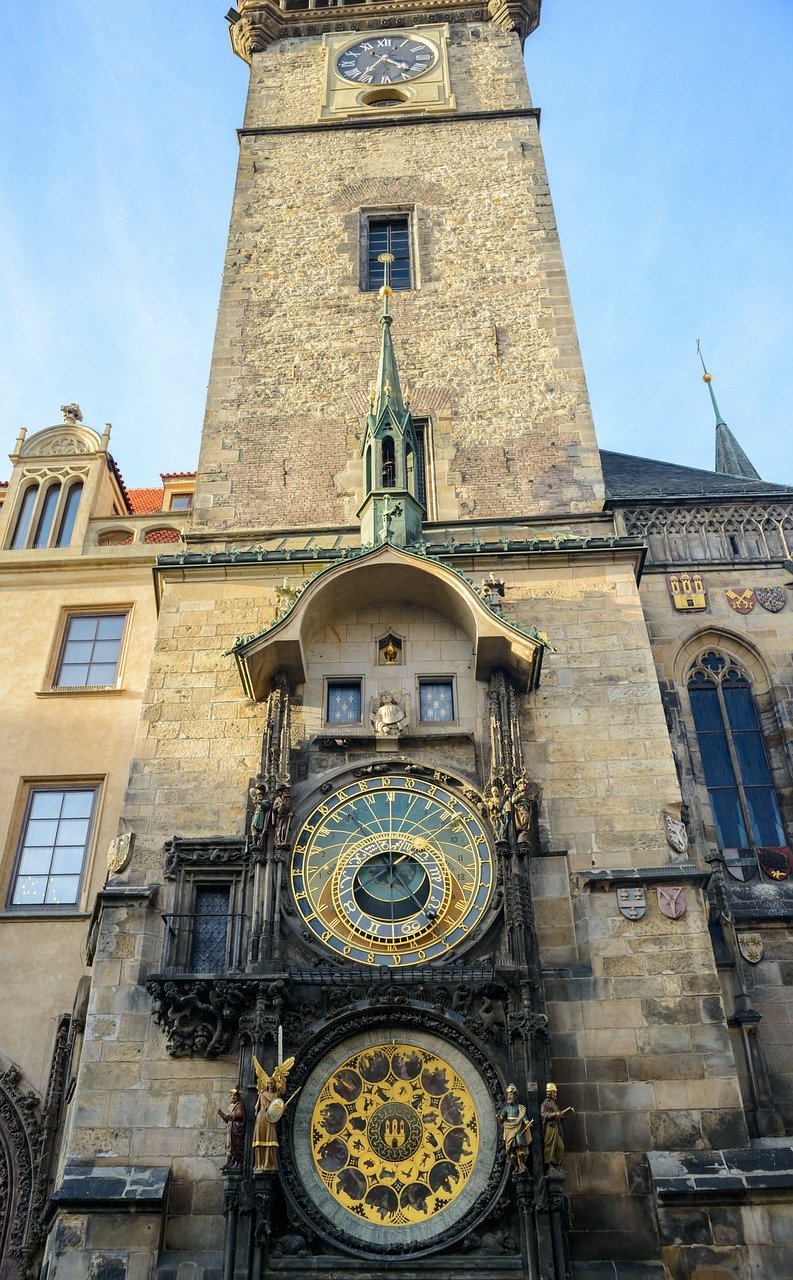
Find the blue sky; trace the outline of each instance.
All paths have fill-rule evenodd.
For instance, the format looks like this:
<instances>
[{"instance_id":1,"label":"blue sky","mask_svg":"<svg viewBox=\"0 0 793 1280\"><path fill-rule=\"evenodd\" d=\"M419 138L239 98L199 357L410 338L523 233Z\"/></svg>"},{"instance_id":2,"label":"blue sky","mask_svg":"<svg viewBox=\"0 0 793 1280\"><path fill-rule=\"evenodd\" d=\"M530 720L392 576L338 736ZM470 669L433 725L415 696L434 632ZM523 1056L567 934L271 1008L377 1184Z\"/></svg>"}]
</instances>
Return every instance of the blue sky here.
<instances>
[{"instance_id":1,"label":"blue sky","mask_svg":"<svg viewBox=\"0 0 793 1280\"><path fill-rule=\"evenodd\" d=\"M713 465L713 417L694 352L700 337L723 414L764 478L793 483L791 356L793 349L793 169L789 129L793 111L793 5L787 0L548 0L544 0L542 23L525 48L534 103L542 109L542 136L601 446L706 467ZM0 56L0 378L5 452L22 426L34 431L59 420L60 403L78 400L88 425L114 424L112 448L129 485L156 483L160 471L193 468L196 462L236 161L235 129L242 121L247 69L229 50L222 0L139 0L125 6L89 0L32 0L5 8Z\"/></svg>"}]
</instances>

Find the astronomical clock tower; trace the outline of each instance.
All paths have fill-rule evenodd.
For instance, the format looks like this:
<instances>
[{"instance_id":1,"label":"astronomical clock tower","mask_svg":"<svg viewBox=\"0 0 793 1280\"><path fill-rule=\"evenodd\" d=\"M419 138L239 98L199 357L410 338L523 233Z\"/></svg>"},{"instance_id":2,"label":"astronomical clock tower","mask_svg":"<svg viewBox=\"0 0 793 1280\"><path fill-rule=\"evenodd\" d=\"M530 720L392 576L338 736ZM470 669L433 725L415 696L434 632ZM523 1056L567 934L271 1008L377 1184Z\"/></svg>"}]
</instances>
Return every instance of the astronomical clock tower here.
<instances>
[{"instance_id":1,"label":"astronomical clock tower","mask_svg":"<svg viewBox=\"0 0 793 1280\"><path fill-rule=\"evenodd\" d=\"M676 774L637 588L644 545L617 533L604 509L601 469L521 46L539 21L540 0L240 0L227 16L233 49L251 70L193 514L182 550L159 557L155 575L160 619L122 823L135 837L130 861L108 877L89 937L92 983L81 1066L69 1108L49 1251L52 1275L101 1275L115 1257L130 1275L247 1280L265 1275L561 1277L636 1258L656 1277L662 1248L649 1150L747 1144L741 1098L709 943L701 873L689 854Z\"/></svg>"}]
</instances>

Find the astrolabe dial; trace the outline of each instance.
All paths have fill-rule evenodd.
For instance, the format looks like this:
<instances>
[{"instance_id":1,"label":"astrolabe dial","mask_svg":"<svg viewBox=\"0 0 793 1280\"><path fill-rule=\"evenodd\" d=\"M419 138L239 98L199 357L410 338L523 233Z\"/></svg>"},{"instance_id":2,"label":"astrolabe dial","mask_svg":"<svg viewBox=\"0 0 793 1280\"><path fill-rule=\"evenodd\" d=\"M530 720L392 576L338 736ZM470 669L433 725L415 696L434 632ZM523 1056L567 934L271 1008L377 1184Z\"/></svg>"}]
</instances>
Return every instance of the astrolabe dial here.
<instances>
[{"instance_id":1,"label":"astrolabe dial","mask_svg":"<svg viewBox=\"0 0 793 1280\"><path fill-rule=\"evenodd\" d=\"M394 773L349 783L316 807L302 827L295 844L291 872L292 888L297 908L312 936L342 957L367 965L411 965L433 960L464 944L486 911L494 883L491 850L480 817L467 802L443 786L422 777Z\"/></svg>"},{"instance_id":2,"label":"astrolabe dial","mask_svg":"<svg viewBox=\"0 0 793 1280\"><path fill-rule=\"evenodd\" d=\"M464 1192L478 1156L480 1128L476 1105L465 1082L445 1058L417 1044L388 1043L351 1055L332 1072L319 1092L311 1120L311 1152L315 1171L328 1193L346 1212L365 1222L397 1228L425 1221L452 1204Z\"/></svg>"}]
</instances>

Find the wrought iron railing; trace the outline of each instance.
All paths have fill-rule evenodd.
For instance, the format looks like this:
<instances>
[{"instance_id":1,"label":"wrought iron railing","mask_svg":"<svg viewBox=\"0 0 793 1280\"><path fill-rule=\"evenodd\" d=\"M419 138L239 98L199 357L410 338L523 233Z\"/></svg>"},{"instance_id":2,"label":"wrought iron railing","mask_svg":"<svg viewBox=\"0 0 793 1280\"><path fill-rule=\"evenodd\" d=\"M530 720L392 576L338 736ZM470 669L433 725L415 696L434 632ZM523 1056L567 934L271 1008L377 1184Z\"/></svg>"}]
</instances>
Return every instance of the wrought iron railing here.
<instances>
[{"instance_id":1,"label":"wrought iron railing","mask_svg":"<svg viewBox=\"0 0 793 1280\"><path fill-rule=\"evenodd\" d=\"M165 924L161 972L165 974L189 974L214 975L241 971L243 967L244 932L243 927L245 916L241 913L215 912L166 913L162 917Z\"/></svg>"}]
</instances>

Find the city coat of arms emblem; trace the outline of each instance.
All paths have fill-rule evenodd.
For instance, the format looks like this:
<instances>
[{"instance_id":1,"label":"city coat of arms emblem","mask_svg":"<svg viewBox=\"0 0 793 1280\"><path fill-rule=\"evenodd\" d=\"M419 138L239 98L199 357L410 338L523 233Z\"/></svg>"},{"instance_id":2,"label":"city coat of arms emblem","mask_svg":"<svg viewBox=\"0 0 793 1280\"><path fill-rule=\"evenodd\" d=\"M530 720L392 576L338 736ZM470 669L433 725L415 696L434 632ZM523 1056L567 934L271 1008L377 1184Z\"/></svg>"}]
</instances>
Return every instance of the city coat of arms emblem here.
<instances>
[{"instance_id":1,"label":"city coat of arms emblem","mask_svg":"<svg viewBox=\"0 0 793 1280\"><path fill-rule=\"evenodd\" d=\"M764 958L764 947L761 935L755 932L750 933L746 933L737 933L738 946L741 954L745 960L752 964L757 964Z\"/></svg>"},{"instance_id":2,"label":"city coat of arms emblem","mask_svg":"<svg viewBox=\"0 0 793 1280\"><path fill-rule=\"evenodd\" d=\"M780 612L786 606L786 599L784 587L779 586L769 588L757 587L753 590L757 601L764 609L773 613Z\"/></svg>"},{"instance_id":3,"label":"city coat of arms emblem","mask_svg":"<svg viewBox=\"0 0 793 1280\"><path fill-rule=\"evenodd\" d=\"M665 916L671 919L678 919L685 913L687 905L684 887L658 887L657 893L660 911Z\"/></svg>"},{"instance_id":4,"label":"city coat of arms emblem","mask_svg":"<svg viewBox=\"0 0 793 1280\"><path fill-rule=\"evenodd\" d=\"M667 577L668 590L674 606L677 610L705 610L707 606L707 590L705 581L701 574L684 570Z\"/></svg>"},{"instance_id":5,"label":"city coat of arms emblem","mask_svg":"<svg viewBox=\"0 0 793 1280\"><path fill-rule=\"evenodd\" d=\"M686 854L688 847L688 835L684 822L670 814L664 813L664 823L667 842L678 854Z\"/></svg>"},{"instance_id":6,"label":"city coat of arms emblem","mask_svg":"<svg viewBox=\"0 0 793 1280\"><path fill-rule=\"evenodd\" d=\"M752 588L747 588L742 591L735 591L731 589L726 589L725 593L728 603L733 610L741 614L747 614L752 611L755 605L755 594Z\"/></svg>"},{"instance_id":7,"label":"city coat of arms emblem","mask_svg":"<svg viewBox=\"0 0 793 1280\"><path fill-rule=\"evenodd\" d=\"M108 875L118 875L126 869L131 859L134 845L134 832L126 832L115 837L110 843L107 856L107 867Z\"/></svg>"},{"instance_id":8,"label":"city coat of arms emblem","mask_svg":"<svg viewBox=\"0 0 793 1280\"><path fill-rule=\"evenodd\" d=\"M620 912L627 918L631 920L637 920L644 916L646 909L646 896L644 887L625 887L617 890L617 900Z\"/></svg>"},{"instance_id":9,"label":"city coat of arms emblem","mask_svg":"<svg viewBox=\"0 0 793 1280\"><path fill-rule=\"evenodd\" d=\"M793 868L793 861L789 850L785 847L758 847L756 851L759 863L762 870L769 878L780 881L788 878Z\"/></svg>"}]
</instances>

